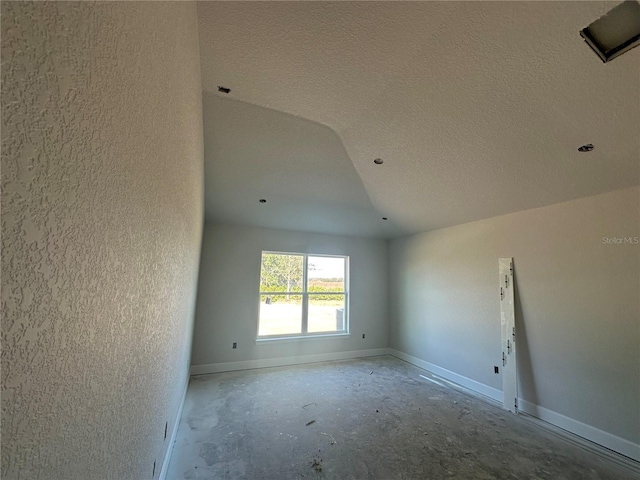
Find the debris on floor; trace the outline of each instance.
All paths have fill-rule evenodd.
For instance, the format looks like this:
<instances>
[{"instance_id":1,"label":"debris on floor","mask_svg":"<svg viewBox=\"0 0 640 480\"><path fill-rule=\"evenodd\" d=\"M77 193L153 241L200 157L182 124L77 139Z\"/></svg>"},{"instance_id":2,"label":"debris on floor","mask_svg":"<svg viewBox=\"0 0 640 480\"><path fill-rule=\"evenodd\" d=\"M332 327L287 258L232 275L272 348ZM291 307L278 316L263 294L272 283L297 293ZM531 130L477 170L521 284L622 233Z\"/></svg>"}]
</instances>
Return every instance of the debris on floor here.
<instances>
[{"instance_id":1,"label":"debris on floor","mask_svg":"<svg viewBox=\"0 0 640 480\"><path fill-rule=\"evenodd\" d=\"M303 409L305 409L310 406L313 405L318 405L314 402L310 402L312 403L308 403L302 406Z\"/></svg>"},{"instance_id":2,"label":"debris on floor","mask_svg":"<svg viewBox=\"0 0 640 480\"><path fill-rule=\"evenodd\" d=\"M308 426L316 422L315 418L314 420L312 420L306 423L306 426Z\"/></svg>"},{"instance_id":3,"label":"debris on floor","mask_svg":"<svg viewBox=\"0 0 640 480\"><path fill-rule=\"evenodd\" d=\"M330 444L333 445L337 443L335 439L332 435L322 432L319 433L322 435L324 435L330 438L331 440Z\"/></svg>"},{"instance_id":4,"label":"debris on floor","mask_svg":"<svg viewBox=\"0 0 640 480\"><path fill-rule=\"evenodd\" d=\"M457 391L427 382L412 383L420 370L392 357L379 357L338 363L323 363L192 377L167 476L171 480L226 478L230 480L264 480L380 479L518 479L531 479L640 480L638 474L540 428L524 419L471 396L461 396ZM377 379L359 382L371 370ZM235 389L240 381L247 384L241 392ZM308 381L313 388L302 388ZM340 365L341 373L336 373L336 365Z\"/></svg>"}]
</instances>

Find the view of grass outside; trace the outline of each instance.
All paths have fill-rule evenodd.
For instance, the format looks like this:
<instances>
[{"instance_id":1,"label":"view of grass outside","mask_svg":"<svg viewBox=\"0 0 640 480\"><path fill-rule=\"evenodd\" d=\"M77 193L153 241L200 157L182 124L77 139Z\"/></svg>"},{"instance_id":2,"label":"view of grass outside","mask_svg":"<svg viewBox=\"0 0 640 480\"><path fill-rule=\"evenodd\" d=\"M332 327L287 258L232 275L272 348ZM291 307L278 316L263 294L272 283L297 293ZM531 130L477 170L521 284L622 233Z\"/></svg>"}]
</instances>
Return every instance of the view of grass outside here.
<instances>
[{"instance_id":1,"label":"view of grass outside","mask_svg":"<svg viewBox=\"0 0 640 480\"><path fill-rule=\"evenodd\" d=\"M259 336L273 336L342 331L346 331L345 257L308 256L292 254L264 253L262 259L259 328ZM307 329L303 332L303 302L306 302L307 318ZM307 269L307 284L305 290L304 279L305 264Z\"/></svg>"},{"instance_id":2,"label":"view of grass outside","mask_svg":"<svg viewBox=\"0 0 640 480\"><path fill-rule=\"evenodd\" d=\"M297 304L292 301L267 304L263 299L261 302L260 308L259 331L259 336L280 335L301 334L302 302L301 298Z\"/></svg>"}]
</instances>

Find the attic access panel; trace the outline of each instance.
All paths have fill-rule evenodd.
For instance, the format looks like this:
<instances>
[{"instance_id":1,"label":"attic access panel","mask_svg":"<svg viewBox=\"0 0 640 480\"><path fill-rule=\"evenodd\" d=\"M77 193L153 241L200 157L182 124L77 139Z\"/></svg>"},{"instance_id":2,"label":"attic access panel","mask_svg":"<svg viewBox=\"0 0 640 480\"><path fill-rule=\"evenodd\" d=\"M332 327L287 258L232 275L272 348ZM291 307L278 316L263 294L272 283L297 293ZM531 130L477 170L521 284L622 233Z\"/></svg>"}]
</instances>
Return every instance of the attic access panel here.
<instances>
[{"instance_id":1,"label":"attic access panel","mask_svg":"<svg viewBox=\"0 0 640 480\"><path fill-rule=\"evenodd\" d=\"M581 31L580 35L601 59L605 63L640 45L640 3L635 0L627 0L614 8L606 14L593 22Z\"/></svg>"}]
</instances>

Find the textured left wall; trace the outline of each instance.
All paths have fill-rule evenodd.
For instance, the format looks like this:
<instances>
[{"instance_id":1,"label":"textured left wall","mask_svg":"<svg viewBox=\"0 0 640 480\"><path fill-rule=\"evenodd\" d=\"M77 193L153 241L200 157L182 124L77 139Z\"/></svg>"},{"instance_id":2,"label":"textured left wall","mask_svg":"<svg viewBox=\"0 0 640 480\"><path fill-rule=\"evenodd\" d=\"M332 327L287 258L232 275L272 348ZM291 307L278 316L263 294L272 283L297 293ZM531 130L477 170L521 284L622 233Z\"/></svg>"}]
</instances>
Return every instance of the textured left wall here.
<instances>
[{"instance_id":1,"label":"textured left wall","mask_svg":"<svg viewBox=\"0 0 640 480\"><path fill-rule=\"evenodd\" d=\"M164 439L166 421L171 433L188 378L192 325L203 218L203 155L201 89L195 4L176 2L40 3L2 2L2 472L2 479L157 479L170 438Z\"/></svg>"}]
</instances>

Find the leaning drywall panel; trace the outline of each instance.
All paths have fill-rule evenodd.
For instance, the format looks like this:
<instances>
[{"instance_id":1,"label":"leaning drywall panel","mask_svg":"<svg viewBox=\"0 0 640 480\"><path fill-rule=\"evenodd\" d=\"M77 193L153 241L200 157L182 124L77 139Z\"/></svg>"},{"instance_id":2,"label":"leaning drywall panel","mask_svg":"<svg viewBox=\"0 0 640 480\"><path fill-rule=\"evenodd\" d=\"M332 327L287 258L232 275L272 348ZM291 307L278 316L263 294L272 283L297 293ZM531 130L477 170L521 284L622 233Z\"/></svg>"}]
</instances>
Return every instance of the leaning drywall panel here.
<instances>
[{"instance_id":1,"label":"leaning drywall panel","mask_svg":"<svg viewBox=\"0 0 640 480\"><path fill-rule=\"evenodd\" d=\"M514 306L513 273L513 258L499 258L499 265L500 312L501 324L502 364L503 402L505 409L517 414L518 405L517 378L517 368L515 318Z\"/></svg>"}]
</instances>

